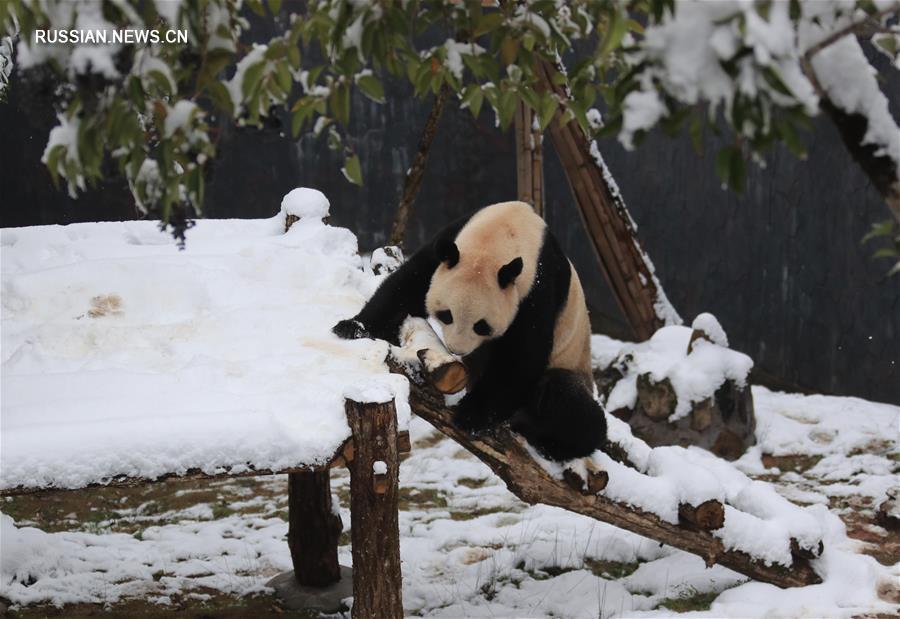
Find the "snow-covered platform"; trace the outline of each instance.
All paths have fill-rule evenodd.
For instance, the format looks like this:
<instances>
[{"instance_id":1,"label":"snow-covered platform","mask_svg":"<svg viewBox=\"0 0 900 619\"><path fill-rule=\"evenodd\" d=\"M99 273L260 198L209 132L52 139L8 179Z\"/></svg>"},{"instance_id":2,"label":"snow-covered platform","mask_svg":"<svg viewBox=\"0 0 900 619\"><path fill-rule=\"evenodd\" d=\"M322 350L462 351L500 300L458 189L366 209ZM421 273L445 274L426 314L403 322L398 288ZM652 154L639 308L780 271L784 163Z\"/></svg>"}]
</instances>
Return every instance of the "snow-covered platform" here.
<instances>
[{"instance_id":1,"label":"snow-covered platform","mask_svg":"<svg viewBox=\"0 0 900 619\"><path fill-rule=\"evenodd\" d=\"M409 418L405 378L388 374L384 362L388 344L371 340L343 341L330 334L332 324L355 313L379 280L363 270L353 233L322 223L329 204L319 192L297 189L286 198L281 214L269 220L200 220L190 232L183 252L154 222L95 223L2 230L2 454L0 458L0 489L75 488L122 478L154 478L197 471L207 474L238 474L256 470L278 471L326 466L350 434L344 411L344 389L362 383L380 383L396 392L399 429L405 429ZM300 218L285 234L285 212Z\"/></svg>"}]
</instances>

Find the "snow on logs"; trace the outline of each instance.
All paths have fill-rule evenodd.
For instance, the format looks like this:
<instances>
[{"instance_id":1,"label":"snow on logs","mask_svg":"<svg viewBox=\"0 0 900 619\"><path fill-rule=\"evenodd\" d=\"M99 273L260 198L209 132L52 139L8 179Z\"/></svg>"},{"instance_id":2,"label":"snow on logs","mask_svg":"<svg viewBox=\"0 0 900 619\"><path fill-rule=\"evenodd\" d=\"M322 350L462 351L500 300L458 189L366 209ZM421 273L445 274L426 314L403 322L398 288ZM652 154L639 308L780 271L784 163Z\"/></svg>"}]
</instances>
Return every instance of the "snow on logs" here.
<instances>
[{"instance_id":1,"label":"snow on logs","mask_svg":"<svg viewBox=\"0 0 900 619\"><path fill-rule=\"evenodd\" d=\"M821 530L803 518L809 515L780 497L767 496L744 475L710 454L699 455L680 447L652 448L632 436L624 422L610 417L610 442L605 452L597 452L590 458L563 463L546 461L520 437L504 426L475 436L455 426L448 398L427 381L427 373L409 363L420 352L394 348L387 362L392 371L406 375L411 381L409 402L414 412L471 452L493 470L521 500L532 504L543 503L574 511L700 556L709 565L720 564L757 580L783 587L803 586L822 582L809 562L821 553ZM744 501L760 501L748 514L729 504L733 498L745 509ZM424 321L407 327L414 329L431 329ZM722 479L733 489L726 492Z\"/></svg>"},{"instance_id":2,"label":"snow on logs","mask_svg":"<svg viewBox=\"0 0 900 619\"><path fill-rule=\"evenodd\" d=\"M738 459L755 440L755 418L748 376L754 362L747 356L728 348L728 339L720 324L710 313L697 315L691 327L672 326L660 329L646 342L625 345L612 355L606 355L595 374L602 401L612 414L628 422L634 433L652 445L697 445L729 460Z\"/></svg>"}]
</instances>

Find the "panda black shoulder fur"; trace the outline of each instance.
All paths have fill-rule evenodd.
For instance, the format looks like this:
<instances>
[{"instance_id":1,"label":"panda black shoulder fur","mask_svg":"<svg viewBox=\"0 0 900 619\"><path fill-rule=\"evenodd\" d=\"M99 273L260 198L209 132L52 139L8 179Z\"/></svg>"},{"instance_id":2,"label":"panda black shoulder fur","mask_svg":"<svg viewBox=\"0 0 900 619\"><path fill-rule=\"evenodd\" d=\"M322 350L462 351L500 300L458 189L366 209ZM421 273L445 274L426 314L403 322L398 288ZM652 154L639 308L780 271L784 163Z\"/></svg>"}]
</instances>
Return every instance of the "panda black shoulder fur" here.
<instances>
[{"instance_id":1,"label":"panda black shoulder fur","mask_svg":"<svg viewBox=\"0 0 900 619\"><path fill-rule=\"evenodd\" d=\"M477 362L481 372L456 409L456 420L459 426L474 432L507 421L543 454L557 461L586 456L603 445L607 431L603 410L591 395L590 329L584 296L578 276L541 217L525 202L507 202L488 206L450 225L394 272L382 284L355 318L338 322L333 331L343 338L375 337L397 343L400 326L408 315L428 318L451 352Z\"/></svg>"}]
</instances>

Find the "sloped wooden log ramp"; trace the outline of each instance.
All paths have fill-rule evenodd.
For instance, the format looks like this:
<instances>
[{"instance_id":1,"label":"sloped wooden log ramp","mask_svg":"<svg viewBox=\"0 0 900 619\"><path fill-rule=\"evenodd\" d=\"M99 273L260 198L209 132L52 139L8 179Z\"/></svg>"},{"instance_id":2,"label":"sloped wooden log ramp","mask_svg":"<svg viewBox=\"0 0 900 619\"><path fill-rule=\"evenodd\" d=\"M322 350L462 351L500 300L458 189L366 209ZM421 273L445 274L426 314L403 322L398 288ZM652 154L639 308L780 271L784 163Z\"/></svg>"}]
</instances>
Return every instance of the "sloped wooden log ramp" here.
<instances>
[{"instance_id":1,"label":"sloped wooden log ramp","mask_svg":"<svg viewBox=\"0 0 900 619\"><path fill-rule=\"evenodd\" d=\"M410 380L410 404L413 412L465 448L487 465L505 482L509 490L526 503L552 505L593 518L699 556L710 566L720 564L755 580L785 588L819 584L821 579L808 562L812 555L797 548L790 569L777 564L768 565L743 552L725 549L721 541L710 532L724 524L724 506L717 501L707 501L698 506L682 505L679 510L679 524L668 523L655 515L605 497L601 492L606 484L606 472L588 472L589 479L584 480L573 471L567 471L563 479L556 479L532 457L518 436L504 426L490 432L474 436L454 425L452 410L445 405L444 395L429 385L416 382L401 365L389 357L387 362L392 371L406 375ZM619 446L610 445L609 453L624 452Z\"/></svg>"}]
</instances>

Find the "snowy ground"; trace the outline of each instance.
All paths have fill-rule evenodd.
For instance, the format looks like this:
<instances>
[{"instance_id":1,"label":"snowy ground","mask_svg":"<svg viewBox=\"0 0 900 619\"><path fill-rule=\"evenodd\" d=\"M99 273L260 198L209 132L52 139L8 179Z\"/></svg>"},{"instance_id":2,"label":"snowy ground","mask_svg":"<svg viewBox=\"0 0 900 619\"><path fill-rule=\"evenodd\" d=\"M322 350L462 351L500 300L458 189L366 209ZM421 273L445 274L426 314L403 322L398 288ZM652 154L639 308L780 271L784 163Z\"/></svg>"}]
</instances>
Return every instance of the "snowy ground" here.
<instances>
[{"instance_id":1,"label":"snowy ground","mask_svg":"<svg viewBox=\"0 0 900 619\"><path fill-rule=\"evenodd\" d=\"M900 537L872 524L872 509L888 487L897 485L900 456L896 440L900 408L848 398L779 394L755 387L760 444L740 465L797 503L826 505L848 525L851 538L846 549L874 556L869 567L879 574L881 601L874 592L854 589L858 583L780 592L720 567L706 569L699 558L557 508L524 505L485 466L419 419L412 420L413 452L401 466L402 508L400 520L405 609L409 615L567 617L662 616L685 610L697 610L696 616L854 616L897 612L900 599ZM10 516L3 516L3 542L8 549L11 535L29 537L39 556L2 558L25 565L42 577L34 582L11 584L4 568L1 595L21 604L96 602L119 607L134 598L181 606L221 593L268 596L264 583L273 575L289 568L284 477L270 477L198 484L168 483L127 490L115 489L56 495L53 500L7 499L2 509L23 527L30 524L55 533L24 527L13 533ZM348 475L343 470L334 471L333 486L345 525L340 561L349 565Z\"/></svg>"},{"instance_id":2,"label":"snowy ground","mask_svg":"<svg viewBox=\"0 0 900 619\"><path fill-rule=\"evenodd\" d=\"M352 315L378 282L360 261L352 233L320 223L328 207L319 193L291 193L285 210L302 218L284 235L284 216L254 222L200 221L182 254L149 221L3 230L2 439L0 443L0 487L57 485L75 487L117 475L150 476L197 467L212 472L251 464L273 468L326 459L347 435L341 400L347 386L404 379L384 373L385 343L340 341L328 332L335 320ZM660 513L676 511L685 491L710 492L749 512L778 508L741 528L742 513L727 511L724 542L763 545L754 555L780 560L798 522L825 539L826 552L816 563L824 584L785 592L747 579L722 567L705 568L699 558L561 509L521 504L485 466L416 417L409 422L414 449L401 468L402 503L400 521L405 609L409 615L566 617L659 616L689 610L710 616L853 616L900 611L900 537L873 524L873 510L891 487L900 487L899 408L847 398L779 394L754 387L759 445L733 466L695 450L641 448L617 419L609 426L641 454L650 478L611 462L607 495ZM200 605L246 609L248 602L280 610L264 583L289 567L285 478L262 477L213 481L173 481L128 489L104 488L0 501L0 594L26 616L56 604L64 616L96 612L99 603L129 616ZM345 525L349 526L347 472L334 471L333 484ZM599 359L622 344L599 336L593 342ZM684 357L689 329L671 326L680 354ZM402 385L395 386L402 423L409 419ZM349 534L345 529L340 560L350 564ZM787 505L775 492L810 509ZM648 485L667 492L637 492Z\"/></svg>"}]
</instances>

